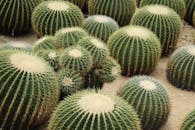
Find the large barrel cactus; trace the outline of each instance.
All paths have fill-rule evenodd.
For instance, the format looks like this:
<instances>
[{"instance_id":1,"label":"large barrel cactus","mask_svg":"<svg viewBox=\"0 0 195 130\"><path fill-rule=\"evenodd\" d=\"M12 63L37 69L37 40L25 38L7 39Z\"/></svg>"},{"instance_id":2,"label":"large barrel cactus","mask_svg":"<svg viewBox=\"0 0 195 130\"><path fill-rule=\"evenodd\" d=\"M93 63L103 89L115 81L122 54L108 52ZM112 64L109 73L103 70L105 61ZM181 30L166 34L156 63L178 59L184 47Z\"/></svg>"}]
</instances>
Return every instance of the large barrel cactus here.
<instances>
[{"instance_id":1,"label":"large barrel cactus","mask_svg":"<svg viewBox=\"0 0 195 130\"><path fill-rule=\"evenodd\" d=\"M192 25L193 23L193 13L195 10L195 1L193 0L184 0L186 5L186 12L185 19L188 23Z\"/></svg>"},{"instance_id":2,"label":"large barrel cactus","mask_svg":"<svg viewBox=\"0 0 195 130\"><path fill-rule=\"evenodd\" d=\"M180 129L181 130L194 130L195 128L195 109L190 113L188 114L183 123Z\"/></svg>"},{"instance_id":3,"label":"large barrel cactus","mask_svg":"<svg viewBox=\"0 0 195 130\"><path fill-rule=\"evenodd\" d=\"M152 72L157 64L158 61L160 57L161 52L161 48L160 43L156 35L146 28L138 26L129 26L122 28L112 34L108 41L108 47L110 51L112 57L114 57L118 62L121 66L123 75L130 76L137 74L147 74Z\"/></svg>"},{"instance_id":4,"label":"large barrel cactus","mask_svg":"<svg viewBox=\"0 0 195 130\"><path fill-rule=\"evenodd\" d=\"M142 126L144 130L156 130L165 123L166 119L167 120L170 109L170 105L168 95L162 84L157 80L153 78L146 76L136 76L132 78L124 85L124 86L120 92L119 95L135 108L142 122Z\"/></svg>"},{"instance_id":5,"label":"large barrel cactus","mask_svg":"<svg viewBox=\"0 0 195 130\"><path fill-rule=\"evenodd\" d=\"M59 88L58 79L52 68L41 59L26 52L20 51L4 51L0 53L0 127L4 130L24 130L33 129L34 126L44 122L48 119L55 106L57 105L59 98Z\"/></svg>"},{"instance_id":6,"label":"large barrel cactus","mask_svg":"<svg viewBox=\"0 0 195 130\"><path fill-rule=\"evenodd\" d=\"M169 81L174 85L179 88L184 89L195 91L195 45L191 45L187 46L181 47L174 52L171 57L168 64L167 69L167 76Z\"/></svg>"},{"instance_id":7,"label":"large barrel cactus","mask_svg":"<svg viewBox=\"0 0 195 130\"><path fill-rule=\"evenodd\" d=\"M17 35L21 33L23 33L29 31L31 26L31 15L33 11L33 9L42 1L40 0L0 0L0 31L6 33L6 34Z\"/></svg>"},{"instance_id":8,"label":"large barrel cactus","mask_svg":"<svg viewBox=\"0 0 195 130\"><path fill-rule=\"evenodd\" d=\"M73 130L127 130L141 130L140 122L136 113L132 107L126 102L119 97L113 95L109 95L99 91L100 92L96 92L93 90L89 91L85 91L79 92L76 94L67 98L63 101L61 103L54 112L49 122L49 126L48 129L51 130L57 130L61 129L68 130L66 129Z\"/></svg>"},{"instance_id":9,"label":"large barrel cactus","mask_svg":"<svg viewBox=\"0 0 195 130\"><path fill-rule=\"evenodd\" d=\"M162 50L162 55L167 55L175 49L176 47L179 36L181 30L182 24L181 20L177 13L171 9L165 6L161 5L150 5L142 8L135 13L131 21L131 24L136 25L138 25L146 27L153 31L158 37L160 39Z\"/></svg>"},{"instance_id":10,"label":"large barrel cactus","mask_svg":"<svg viewBox=\"0 0 195 130\"><path fill-rule=\"evenodd\" d=\"M81 26L83 25L84 17L80 9L75 5L71 3L64 1L57 1L53 0L55 1L49 1L43 2L37 6L33 12L32 17L32 25L38 37L40 37L44 35L51 35L55 34L55 32L64 27Z\"/></svg>"},{"instance_id":11,"label":"large barrel cactus","mask_svg":"<svg viewBox=\"0 0 195 130\"><path fill-rule=\"evenodd\" d=\"M127 25L129 22L132 16L135 11L136 7L136 3L135 0L89 0L88 5L88 7L89 15L93 15L97 14L106 15L111 17L116 20L119 24L120 26Z\"/></svg>"}]
</instances>

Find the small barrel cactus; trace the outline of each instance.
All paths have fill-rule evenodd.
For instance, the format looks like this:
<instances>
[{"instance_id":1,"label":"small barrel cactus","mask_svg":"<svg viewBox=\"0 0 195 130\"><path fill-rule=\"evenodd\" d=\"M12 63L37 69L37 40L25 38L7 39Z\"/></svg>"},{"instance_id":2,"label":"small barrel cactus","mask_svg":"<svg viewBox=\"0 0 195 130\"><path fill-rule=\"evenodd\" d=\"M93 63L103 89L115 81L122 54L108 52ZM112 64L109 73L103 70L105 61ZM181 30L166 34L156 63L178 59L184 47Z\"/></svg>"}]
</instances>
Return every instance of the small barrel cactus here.
<instances>
[{"instance_id":1,"label":"small barrel cactus","mask_svg":"<svg viewBox=\"0 0 195 130\"><path fill-rule=\"evenodd\" d=\"M93 36L94 36L104 41L105 42L107 42L108 39L111 34L115 31L119 29L119 26L117 22L110 17L102 15L94 15L92 16L91 16L84 20L84 26L83 28L88 31L87 32Z\"/></svg>"},{"instance_id":2,"label":"small barrel cactus","mask_svg":"<svg viewBox=\"0 0 195 130\"><path fill-rule=\"evenodd\" d=\"M106 45L104 44L106 43L104 43L98 39L93 37L87 37L82 39L77 43L81 46L90 52L93 58L94 67L99 66L103 61L109 54L109 51Z\"/></svg>"},{"instance_id":3,"label":"small barrel cactus","mask_svg":"<svg viewBox=\"0 0 195 130\"><path fill-rule=\"evenodd\" d=\"M60 64L67 69L72 69L76 71L81 72L83 74L84 74L90 71L92 67L93 63L91 54L87 50L80 46L71 46L73 47L66 48L62 54L60 58Z\"/></svg>"},{"instance_id":4,"label":"small barrel cactus","mask_svg":"<svg viewBox=\"0 0 195 130\"><path fill-rule=\"evenodd\" d=\"M183 123L180 129L181 130L194 130L195 128L195 109L190 113L188 114Z\"/></svg>"},{"instance_id":5,"label":"small barrel cactus","mask_svg":"<svg viewBox=\"0 0 195 130\"><path fill-rule=\"evenodd\" d=\"M67 129L72 130L127 130L141 130L141 127L140 122L138 116L133 108L126 102L124 100L117 96L111 95L101 92L102 91L97 92L93 90L88 91L84 90L86 91L79 92L67 98L63 101L60 104L54 112L49 122L49 126L48 129L51 130Z\"/></svg>"},{"instance_id":6,"label":"small barrel cactus","mask_svg":"<svg viewBox=\"0 0 195 130\"><path fill-rule=\"evenodd\" d=\"M159 60L161 53L161 46L159 41L156 35L146 28L139 26L129 26L122 28L112 34L108 41L108 47L113 58L116 59L121 66L122 72L123 75L130 76L137 74L147 74L152 72L157 64Z\"/></svg>"},{"instance_id":7,"label":"small barrel cactus","mask_svg":"<svg viewBox=\"0 0 195 130\"><path fill-rule=\"evenodd\" d=\"M181 20L177 13L171 9L165 6L161 5L150 5L142 8L135 13L131 21L131 24L136 25L143 26L148 28L156 34L160 40L162 49L162 55L167 55L175 49L176 47L179 36L181 30L182 24Z\"/></svg>"},{"instance_id":8,"label":"small barrel cactus","mask_svg":"<svg viewBox=\"0 0 195 130\"><path fill-rule=\"evenodd\" d=\"M33 12L32 17L32 25L38 37L40 37L44 35L51 35L55 34L55 32L64 27L81 26L83 25L84 17L80 9L75 5L71 3L64 1L45 1L47 2L43 2L37 6Z\"/></svg>"},{"instance_id":9,"label":"small barrel cactus","mask_svg":"<svg viewBox=\"0 0 195 130\"><path fill-rule=\"evenodd\" d=\"M49 65L45 63L45 61L38 57L23 51L4 51L0 53L0 111L0 127L4 130L26 130L31 129L47 120L54 108L57 104L59 99L59 85L57 76Z\"/></svg>"},{"instance_id":10,"label":"small barrel cactus","mask_svg":"<svg viewBox=\"0 0 195 130\"><path fill-rule=\"evenodd\" d=\"M88 7L89 15L93 15L97 14L106 15L111 17L117 21L120 26L127 25L129 22L132 16L135 11L136 7L136 3L135 0L103 0L89 0L88 5Z\"/></svg>"},{"instance_id":11,"label":"small barrel cactus","mask_svg":"<svg viewBox=\"0 0 195 130\"><path fill-rule=\"evenodd\" d=\"M170 82L177 87L183 89L191 90L195 91L195 45L191 45L187 46L181 47L174 52L171 57L168 64L167 69L167 77Z\"/></svg>"},{"instance_id":12,"label":"small barrel cactus","mask_svg":"<svg viewBox=\"0 0 195 130\"><path fill-rule=\"evenodd\" d=\"M33 11L33 9L42 1L40 0L4 0L0 0L0 31L5 33L7 34L11 34L12 36L16 35L29 31L31 27L31 15Z\"/></svg>"},{"instance_id":13,"label":"small barrel cactus","mask_svg":"<svg viewBox=\"0 0 195 130\"><path fill-rule=\"evenodd\" d=\"M186 5L186 12L185 19L188 23L192 25L193 23L193 13L195 9L195 1L193 0L184 0Z\"/></svg>"},{"instance_id":14,"label":"small barrel cactus","mask_svg":"<svg viewBox=\"0 0 195 130\"><path fill-rule=\"evenodd\" d=\"M176 13L177 11L178 16L179 14L181 18L184 18L186 12L186 8L184 0L141 0L140 7L142 7L148 5L153 5L155 4L167 6L170 8L172 8Z\"/></svg>"},{"instance_id":15,"label":"small barrel cactus","mask_svg":"<svg viewBox=\"0 0 195 130\"><path fill-rule=\"evenodd\" d=\"M66 28L60 29L60 30L56 32L55 36L57 40L57 44L58 48L65 48L69 47L73 45L76 45L80 39L84 38L84 37L88 36L88 33L86 31L79 27L68 27L70 28Z\"/></svg>"},{"instance_id":16,"label":"small barrel cactus","mask_svg":"<svg viewBox=\"0 0 195 130\"><path fill-rule=\"evenodd\" d=\"M168 117L170 109L170 106L168 94L161 83L157 80L153 78L146 76L136 76L134 77L129 79L129 80L124 86L119 93L119 95L135 108L142 122L142 126L144 130L156 130L161 126L164 124Z\"/></svg>"},{"instance_id":17,"label":"small barrel cactus","mask_svg":"<svg viewBox=\"0 0 195 130\"><path fill-rule=\"evenodd\" d=\"M98 76L102 82L112 82L117 79L120 75L121 74L121 70L120 66L113 58L109 57L107 57L104 61L100 68L96 69L95 71Z\"/></svg>"}]
</instances>

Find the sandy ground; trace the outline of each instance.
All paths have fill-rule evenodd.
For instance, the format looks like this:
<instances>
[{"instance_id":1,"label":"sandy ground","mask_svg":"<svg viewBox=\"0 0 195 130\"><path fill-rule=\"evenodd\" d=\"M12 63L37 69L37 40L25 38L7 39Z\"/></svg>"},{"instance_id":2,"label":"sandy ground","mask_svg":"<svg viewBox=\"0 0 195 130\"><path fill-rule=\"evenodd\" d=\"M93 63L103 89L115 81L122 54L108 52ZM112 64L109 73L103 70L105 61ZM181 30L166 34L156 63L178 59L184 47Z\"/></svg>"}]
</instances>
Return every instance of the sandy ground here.
<instances>
[{"instance_id":1,"label":"sandy ground","mask_svg":"<svg viewBox=\"0 0 195 130\"><path fill-rule=\"evenodd\" d=\"M169 57L164 57L166 58L161 58L155 70L151 75L157 79L161 80L169 94L171 105L171 112L168 120L164 126L162 126L160 130L179 130L182 122L187 114L192 111L195 107L195 93L183 90L178 89L170 84L167 80L166 77L166 68ZM178 43L178 47L181 46L191 44L195 44L193 40L194 35L195 33L195 29L187 25L185 25L183 30ZM35 35L33 33L29 33L29 34L23 36L12 38L8 36L6 36L0 35L0 45L7 43L5 42L14 41L25 41L30 43L34 43L37 39ZM108 91L114 94L116 94L127 80L128 80L128 77L121 77L114 82L109 84L105 84L103 90ZM44 125L37 129L38 130L46 130L47 125Z\"/></svg>"}]
</instances>

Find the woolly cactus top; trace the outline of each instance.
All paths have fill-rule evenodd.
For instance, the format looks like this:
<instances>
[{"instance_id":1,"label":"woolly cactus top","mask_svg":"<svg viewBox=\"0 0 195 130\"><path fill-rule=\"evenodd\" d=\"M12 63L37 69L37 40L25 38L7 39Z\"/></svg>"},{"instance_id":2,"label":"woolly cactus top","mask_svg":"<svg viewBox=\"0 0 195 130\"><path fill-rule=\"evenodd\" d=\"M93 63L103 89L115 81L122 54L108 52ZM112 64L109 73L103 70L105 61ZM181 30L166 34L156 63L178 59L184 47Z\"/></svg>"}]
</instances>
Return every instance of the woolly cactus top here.
<instances>
[{"instance_id":1,"label":"woolly cactus top","mask_svg":"<svg viewBox=\"0 0 195 130\"><path fill-rule=\"evenodd\" d=\"M192 54L190 55L195 56L195 46L190 46L192 47L188 47L188 50L189 54Z\"/></svg>"},{"instance_id":2,"label":"woolly cactus top","mask_svg":"<svg viewBox=\"0 0 195 130\"><path fill-rule=\"evenodd\" d=\"M77 49L73 49L69 50L69 56L76 58L78 58L82 57L83 53L82 54L81 50Z\"/></svg>"},{"instance_id":3,"label":"woolly cactus top","mask_svg":"<svg viewBox=\"0 0 195 130\"><path fill-rule=\"evenodd\" d=\"M64 2L60 1L51 1L53 2L48 2L47 7L52 10L57 11L64 11L69 9L69 5Z\"/></svg>"},{"instance_id":4,"label":"woolly cactus top","mask_svg":"<svg viewBox=\"0 0 195 130\"><path fill-rule=\"evenodd\" d=\"M182 55L187 54L189 56L194 56L195 59L195 45L187 45L189 46L184 46L179 48L175 51L171 57L173 57L177 55L182 54Z\"/></svg>"},{"instance_id":5,"label":"woolly cactus top","mask_svg":"<svg viewBox=\"0 0 195 130\"><path fill-rule=\"evenodd\" d=\"M170 8L169 8L165 6L160 5L156 5L154 6L150 6L147 8L147 12L148 11L153 14L158 15L168 15L170 12Z\"/></svg>"},{"instance_id":6,"label":"woolly cactus top","mask_svg":"<svg viewBox=\"0 0 195 130\"><path fill-rule=\"evenodd\" d=\"M77 32L81 32L86 33L86 31L79 27L66 27L68 28L63 28L59 30L56 34L56 35L60 33L65 34L66 33Z\"/></svg>"}]
</instances>

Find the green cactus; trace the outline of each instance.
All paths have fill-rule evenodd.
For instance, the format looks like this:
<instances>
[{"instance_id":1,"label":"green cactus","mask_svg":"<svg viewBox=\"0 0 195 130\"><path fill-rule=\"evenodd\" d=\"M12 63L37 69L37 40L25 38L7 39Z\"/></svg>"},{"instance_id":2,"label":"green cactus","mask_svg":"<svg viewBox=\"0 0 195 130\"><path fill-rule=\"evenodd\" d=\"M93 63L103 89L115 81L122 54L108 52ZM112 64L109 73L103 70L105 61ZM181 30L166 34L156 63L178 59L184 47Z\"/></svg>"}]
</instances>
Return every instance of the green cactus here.
<instances>
[{"instance_id":1,"label":"green cactus","mask_svg":"<svg viewBox=\"0 0 195 130\"><path fill-rule=\"evenodd\" d=\"M195 109L190 113L188 114L183 123L180 129L181 130L194 130L195 128Z\"/></svg>"},{"instance_id":2,"label":"green cactus","mask_svg":"<svg viewBox=\"0 0 195 130\"><path fill-rule=\"evenodd\" d=\"M4 0L0 0L0 19L1 17L0 24L0 31L6 34L9 34L13 36L29 31L31 26L31 16L33 9L42 1L40 0Z\"/></svg>"},{"instance_id":3,"label":"green cactus","mask_svg":"<svg viewBox=\"0 0 195 130\"><path fill-rule=\"evenodd\" d=\"M193 13L195 9L195 1L193 0L184 0L186 5L186 12L185 19L188 23L192 25L193 23Z\"/></svg>"},{"instance_id":4,"label":"green cactus","mask_svg":"<svg viewBox=\"0 0 195 130\"><path fill-rule=\"evenodd\" d=\"M95 90L92 90L88 91L83 91L73 95L69 97L60 103L60 104L54 112L51 119L50 118L48 130L57 130L61 129L66 130L66 129L75 130L141 130L140 122L138 116L135 111L130 105L119 97L117 96L107 94L101 91L97 92Z\"/></svg>"},{"instance_id":5,"label":"green cactus","mask_svg":"<svg viewBox=\"0 0 195 130\"><path fill-rule=\"evenodd\" d=\"M157 80L148 76L136 76L134 77L129 79L129 80L124 86L119 93L119 95L135 108L142 122L142 126L144 130L156 130L165 123L167 119L169 114L170 108L169 98L167 93L162 84Z\"/></svg>"},{"instance_id":6,"label":"green cactus","mask_svg":"<svg viewBox=\"0 0 195 130\"><path fill-rule=\"evenodd\" d=\"M86 31L79 27L72 27L68 28L65 28L61 29L57 32L56 32L55 36L57 40L57 44L58 48L65 48L69 47L73 45L76 45L80 39L81 39L85 37L89 35L88 34Z\"/></svg>"},{"instance_id":7,"label":"green cactus","mask_svg":"<svg viewBox=\"0 0 195 130\"><path fill-rule=\"evenodd\" d=\"M117 60L117 62L121 65L122 73L123 75L130 76L137 74L148 74L152 72L157 64L159 60L161 53L161 48L160 43L156 35L146 28L139 26L129 26L122 28L112 34L108 41L108 47L110 51L112 57Z\"/></svg>"},{"instance_id":8,"label":"green cactus","mask_svg":"<svg viewBox=\"0 0 195 130\"><path fill-rule=\"evenodd\" d=\"M117 79L120 75L121 74L121 70L120 66L113 58L109 57L107 57L104 61L100 68L96 69L96 71L95 71L98 76L102 82L112 82Z\"/></svg>"},{"instance_id":9,"label":"green cactus","mask_svg":"<svg viewBox=\"0 0 195 130\"><path fill-rule=\"evenodd\" d=\"M178 16L179 14L182 19L183 19L185 15L186 11L186 8L184 0L141 0L140 7L142 7L148 5L155 5L153 4L168 6L168 7L173 9L176 13L177 11Z\"/></svg>"},{"instance_id":10,"label":"green cactus","mask_svg":"<svg viewBox=\"0 0 195 130\"><path fill-rule=\"evenodd\" d=\"M120 26L123 26L128 24L132 16L135 11L136 7L136 3L135 0L103 0L89 0L88 5L88 7L89 15L93 15L97 14L106 15L111 17L117 21Z\"/></svg>"},{"instance_id":11,"label":"green cactus","mask_svg":"<svg viewBox=\"0 0 195 130\"><path fill-rule=\"evenodd\" d=\"M104 43L98 39L93 37L87 37L82 39L77 43L81 46L90 52L93 58L94 67L99 66L103 61L109 54L109 51L106 45L104 44L106 43Z\"/></svg>"},{"instance_id":12,"label":"green cactus","mask_svg":"<svg viewBox=\"0 0 195 130\"><path fill-rule=\"evenodd\" d=\"M181 47L174 52L171 57L168 63L167 70L167 77L170 82L174 85L179 88L184 89L195 91L195 45L191 45L187 46Z\"/></svg>"},{"instance_id":13,"label":"green cactus","mask_svg":"<svg viewBox=\"0 0 195 130\"><path fill-rule=\"evenodd\" d=\"M73 47L66 48L62 54L60 58L60 64L67 69L72 69L78 72L82 72L80 73L85 74L91 70L93 63L91 54L87 50L80 46L71 46Z\"/></svg>"},{"instance_id":14,"label":"green cactus","mask_svg":"<svg viewBox=\"0 0 195 130\"><path fill-rule=\"evenodd\" d=\"M32 25L38 37L40 37L44 35L54 35L55 33L55 32L64 27L81 26L83 25L84 17L80 9L75 5L71 3L64 1L45 1L47 2L43 2L37 6L33 12L32 17Z\"/></svg>"},{"instance_id":15,"label":"green cactus","mask_svg":"<svg viewBox=\"0 0 195 130\"><path fill-rule=\"evenodd\" d=\"M51 67L45 63L45 61L38 57L23 51L2 51L0 54L0 127L4 130L25 130L32 129L39 124L43 123L44 121L48 119L51 113L56 106L58 102L59 98L59 87L57 75L56 75Z\"/></svg>"},{"instance_id":16,"label":"green cactus","mask_svg":"<svg viewBox=\"0 0 195 130\"><path fill-rule=\"evenodd\" d=\"M131 24L136 25L143 26L148 28L156 34L160 40L162 49L162 55L167 55L173 51L176 47L179 36L181 30L182 24L181 20L177 13L175 12L171 9L165 6L161 5L149 5L151 6L146 6L137 11L134 15L131 21Z\"/></svg>"},{"instance_id":17,"label":"green cactus","mask_svg":"<svg viewBox=\"0 0 195 130\"><path fill-rule=\"evenodd\" d=\"M56 50L57 48L57 44L56 46L57 42L55 38L56 37L51 36L45 36L36 41L33 45L33 51L36 52L42 50Z\"/></svg>"},{"instance_id":18,"label":"green cactus","mask_svg":"<svg viewBox=\"0 0 195 130\"><path fill-rule=\"evenodd\" d=\"M95 15L91 16L84 20L84 26L83 28L90 34L104 41L105 42L107 42L108 39L111 34L115 31L119 29L119 26L117 22L111 18L107 16L101 15Z\"/></svg>"}]
</instances>

